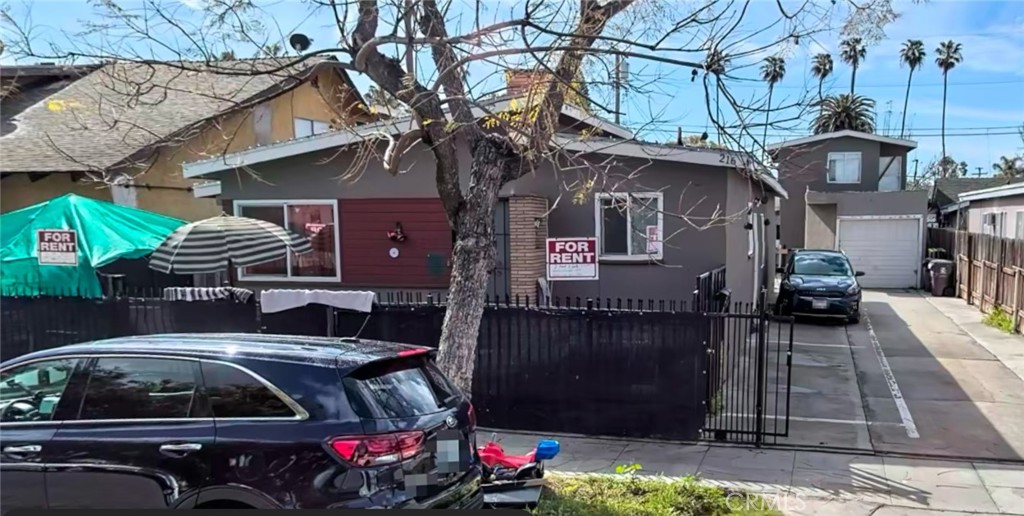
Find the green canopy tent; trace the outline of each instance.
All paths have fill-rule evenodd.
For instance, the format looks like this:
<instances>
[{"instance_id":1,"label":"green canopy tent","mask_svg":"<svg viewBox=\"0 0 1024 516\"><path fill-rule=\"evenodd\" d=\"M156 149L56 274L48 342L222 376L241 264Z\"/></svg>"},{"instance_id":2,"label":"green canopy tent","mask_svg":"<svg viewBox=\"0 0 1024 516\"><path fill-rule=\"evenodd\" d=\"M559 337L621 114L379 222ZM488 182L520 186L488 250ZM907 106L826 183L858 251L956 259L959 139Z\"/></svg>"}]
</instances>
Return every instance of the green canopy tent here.
<instances>
[{"instance_id":1,"label":"green canopy tent","mask_svg":"<svg viewBox=\"0 0 1024 516\"><path fill-rule=\"evenodd\" d=\"M3 296L62 295L93 298L103 296L96 269L120 259L135 259L149 255L170 233L186 223L181 220L142 210L70 194L66 194L48 201L0 215L0 284ZM44 231L42 239L74 239L76 245L55 247L44 244L43 248L63 251L45 257L45 261L62 260L75 263L67 265L40 264L38 253L40 230L74 230L74 234Z\"/></svg>"}]
</instances>

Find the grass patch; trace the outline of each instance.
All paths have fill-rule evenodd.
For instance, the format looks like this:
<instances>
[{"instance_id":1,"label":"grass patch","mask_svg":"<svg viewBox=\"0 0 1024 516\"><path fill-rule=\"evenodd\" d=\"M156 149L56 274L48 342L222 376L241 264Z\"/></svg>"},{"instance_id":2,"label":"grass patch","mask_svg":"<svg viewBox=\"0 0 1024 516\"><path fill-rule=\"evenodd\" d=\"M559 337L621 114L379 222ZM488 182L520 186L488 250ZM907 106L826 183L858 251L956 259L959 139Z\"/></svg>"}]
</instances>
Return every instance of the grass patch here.
<instances>
[{"instance_id":1,"label":"grass patch","mask_svg":"<svg viewBox=\"0 0 1024 516\"><path fill-rule=\"evenodd\" d=\"M1006 333L1013 333L1014 329L1014 323L1013 318L999 307L995 307L992 311L985 315L983 322L985 324L1000 330Z\"/></svg>"},{"instance_id":2,"label":"grass patch","mask_svg":"<svg viewBox=\"0 0 1024 516\"><path fill-rule=\"evenodd\" d=\"M721 488L701 484L696 478L688 477L678 480L639 477L632 474L613 476L564 476L552 475L547 477L547 488L534 514L542 516L573 516L578 515L613 516L710 515L741 514L746 515L778 515L782 513L770 509L771 503L755 495L727 491Z\"/></svg>"}]
</instances>

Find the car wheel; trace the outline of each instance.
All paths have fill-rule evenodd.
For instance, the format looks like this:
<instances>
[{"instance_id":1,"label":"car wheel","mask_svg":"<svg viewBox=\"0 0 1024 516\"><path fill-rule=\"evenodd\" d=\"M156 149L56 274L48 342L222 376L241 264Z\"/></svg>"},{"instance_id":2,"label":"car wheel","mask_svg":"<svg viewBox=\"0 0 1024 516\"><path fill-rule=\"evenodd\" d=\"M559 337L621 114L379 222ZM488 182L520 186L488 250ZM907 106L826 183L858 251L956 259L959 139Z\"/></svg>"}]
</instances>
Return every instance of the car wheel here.
<instances>
[{"instance_id":1,"label":"car wheel","mask_svg":"<svg viewBox=\"0 0 1024 516\"><path fill-rule=\"evenodd\" d=\"M860 320L860 314L858 313L850 316L849 315L848 322L851 324L859 324Z\"/></svg>"}]
</instances>

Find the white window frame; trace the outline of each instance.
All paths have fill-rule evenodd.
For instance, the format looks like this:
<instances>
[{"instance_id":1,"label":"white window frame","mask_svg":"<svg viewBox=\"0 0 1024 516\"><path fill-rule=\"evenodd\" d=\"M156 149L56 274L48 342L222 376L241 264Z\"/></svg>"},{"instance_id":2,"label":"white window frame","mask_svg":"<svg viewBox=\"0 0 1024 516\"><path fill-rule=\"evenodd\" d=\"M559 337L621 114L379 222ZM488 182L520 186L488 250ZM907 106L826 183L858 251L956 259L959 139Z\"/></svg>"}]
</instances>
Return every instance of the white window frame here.
<instances>
[{"instance_id":1,"label":"white window frame","mask_svg":"<svg viewBox=\"0 0 1024 516\"><path fill-rule=\"evenodd\" d=\"M1024 240L1024 210L1019 210L1015 212L1015 225L1014 238Z\"/></svg>"},{"instance_id":2,"label":"white window frame","mask_svg":"<svg viewBox=\"0 0 1024 516\"><path fill-rule=\"evenodd\" d=\"M245 207L276 206L284 210L284 222L286 229L288 224L288 212L285 208L289 205L331 205L334 219L335 275L331 277L291 276L292 253L288 253L286 257L286 277L270 275L250 274L245 274L242 267L236 268L237 276L239 281L255 281L301 283L340 283L341 279L340 246L340 223L337 199L288 199L284 200L233 200L233 214L244 216L240 209Z\"/></svg>"},{"instance_id":3,"label":"white window frame","mask_svg":"<svg viewBox=\"0 0 1024 516\"><path fill-rule=\"evenodd\" d=\"M877 190L883 192L901 191L903 182L902 171L903 167L902 156L880 156L878 173L879 175ZM896 188L889 190L882 190L883 182L892 178L896 178ZM890 169L885 171L886 165ZM887 163L891 161L891 166Z\"/></svg>"},{"instance_id":4,"label":"white window frame","mask_svg":"<svg viewBox=\"0 0 1024 516\"><path fill-rule=\"evenodd\" d=\"M663 194L659 192L616 192L612 193L599 193L595 195L594 222L595 235L598 240L600 248L599 260L611 262L647 262L651 260L659 260L663 259L664 220L663 219L664 207ZM657 253L631 254L603 254L603 233L602 229L603 217L602 201L606 199L618 199L627 200L632 199L655 199L657 203L657 221L659 236L658 249ZM627 229L627 250L632 253L632 231ZM627 228L632 228L631 219L631 210L627 209Z\"/></svg>"},{"instance_id":5,"label":"white window frame","mask_svg":"<svg viewBox=\"0 0 1024 516\"><path fill-rule=\"evenodd\" d=\"M827 156L826 165L826 181L831 184L860 184L862 179L863 163L861 152L829 152ZM834 160L838 161L840 160L844 161L854 156L856 156L858 162L857 171L857 177L855 181L833 181L830 176L830 171L829 164Z\"/></svg>"},{"instance_id":6,"label":"white window frame","mask_svg":"<svg viewBox=\"0 0 1024 516\"><path fill-rule=\"evenodd\" d=\"M293 117L293 136L296 138L306 138L330 131L330 123L318 120L299 117ZM304 125L308 124L310 133L299 137L299 131L300 123ZM317 126L320 125L322 130L317 131Z\"/></svg>"}]
</instances>

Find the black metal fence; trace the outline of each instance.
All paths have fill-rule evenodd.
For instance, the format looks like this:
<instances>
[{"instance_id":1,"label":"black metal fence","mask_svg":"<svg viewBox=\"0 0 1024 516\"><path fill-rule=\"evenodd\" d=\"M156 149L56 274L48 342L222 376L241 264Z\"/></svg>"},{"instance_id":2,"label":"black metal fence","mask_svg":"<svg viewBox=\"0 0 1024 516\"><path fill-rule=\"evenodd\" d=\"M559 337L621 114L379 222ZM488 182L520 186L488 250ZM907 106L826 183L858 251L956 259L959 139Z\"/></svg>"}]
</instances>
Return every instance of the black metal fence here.
<instances>
[{"instance_id":1,"label":"black metal fence","mask_svg":"<svg viewBox=\"0 0 1024 516\"><path fill-rule=\"evenodd\" d=\"M693 301L560 298L542 301L515 298L488 302L481 323L473 396L481 425L510 429L688 440L703 438L757 443L787 432L789 367L792 319L771 317L746 305L733 304L726 313L694 309ZM443 298L420 295L391 294L368 315L311 306L275 314L260 314L255 303L242 304L230 301L188 302L129 297L94 300L75 298L4 298L0 304L3 360L38 349L103 338L165 332L253 332L348 336L438 346L446 307Z\"/></svg>"},{"instance_id":2,"label":"black metal fence","mask_svg":"<svg viewBox=\"0 0 1024 516\"><path fill-rule=\"evenodd\" d=\"M4 297L0 302L0 360L5 360L34 351L75 343L108 338L159 333L186 332L257 332L259 328L254 305L223 301L185 302L167 301L157 298L132 297L89 299L70 297Z\"/></svg>"}]
</instances>

